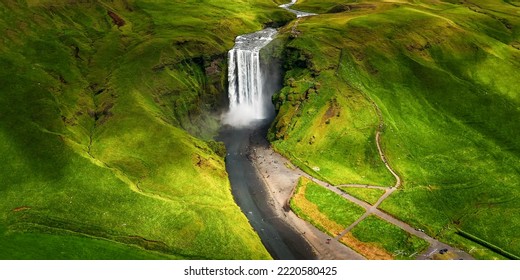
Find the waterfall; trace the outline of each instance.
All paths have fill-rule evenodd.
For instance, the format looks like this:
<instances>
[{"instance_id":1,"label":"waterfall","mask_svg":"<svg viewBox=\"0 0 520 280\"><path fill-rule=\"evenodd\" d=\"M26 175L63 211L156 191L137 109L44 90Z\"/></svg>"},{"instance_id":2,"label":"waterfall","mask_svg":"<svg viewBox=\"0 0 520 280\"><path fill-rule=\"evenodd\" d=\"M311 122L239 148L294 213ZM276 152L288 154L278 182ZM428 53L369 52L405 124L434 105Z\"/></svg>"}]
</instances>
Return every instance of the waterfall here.
<instances>
[{"instance_id":1,"label":"waterfall","mask_svg":"<svg viewBox=\"0 0 520 280\"><path fill-rule=\"evenodd\" d=\"M260 50L273 40L277 32L275 29L268 28L261 31L249 34L238 36L235 41L235 46L228 53L228 81L229 111L224 115L223 122L232 126L237 127L247 126L259 120L265 119L269 117L273 114L271 99L273 92L266 78L270 76L272 68L267 59L261 58Z\"/></svg>"}]
</instances>

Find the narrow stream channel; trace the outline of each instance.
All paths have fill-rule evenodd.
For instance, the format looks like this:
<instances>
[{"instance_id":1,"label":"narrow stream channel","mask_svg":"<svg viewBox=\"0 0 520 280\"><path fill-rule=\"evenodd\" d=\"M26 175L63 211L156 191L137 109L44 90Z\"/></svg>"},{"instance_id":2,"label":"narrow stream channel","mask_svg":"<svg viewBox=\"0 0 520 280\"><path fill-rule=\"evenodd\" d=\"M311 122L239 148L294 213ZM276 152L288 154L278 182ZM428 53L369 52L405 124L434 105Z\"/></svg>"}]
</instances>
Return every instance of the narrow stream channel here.
<instances>
[{"instance_id":1,"label":"narrow stream channel","mask_svg":"<svg viewBox=\"0 0 520 280\"><path fill-rule=\"evenodd\" d=\"M252 226L261 238L262 242L274 259L282 259L286 260L297 259L315 259L316 257L307 241L295 230L291 227L282 219L277 216L273 205L270 204L269 194L264 182L259 176L254 166L249 158L249 150L256 148L251 144L253 137L264 137L270 120L251 127L239 128L227 127L221 130L219 140L224 142L227 149L226 166L231 184L233 196Z\"/></svg>"},{"instance_id":2,"label":"narrow stream channel","mask_svg":"<svg viewBox=\"0 0 520 280\"><path fill-rule=\"evenodd\" d=\"M266 141L251 141L254 139L265 138L267 130L274 117L274 109L271 99L272 94L281 87L281 73L277 69L277 63L267 57L260 57L260 50L270 42L276 35L276 30L269 28L258 32L238 36L235 41L235 47L229 52L228 65L228 73L230 108L223 120L224 125L217 139L225 143L227 151L226 166L235 200L261 239L266 248L275 259L315 259L316 256L305 238L276 214L276 206L271 201L267 186L257 173L256 169L249 157L250 151L255 148L252 143L266 143ZM280 6L300 16L312 15L288 9L295 1L291 3ZM273 73L279 76L274 78Z\"/></svg>"}]
</instances>

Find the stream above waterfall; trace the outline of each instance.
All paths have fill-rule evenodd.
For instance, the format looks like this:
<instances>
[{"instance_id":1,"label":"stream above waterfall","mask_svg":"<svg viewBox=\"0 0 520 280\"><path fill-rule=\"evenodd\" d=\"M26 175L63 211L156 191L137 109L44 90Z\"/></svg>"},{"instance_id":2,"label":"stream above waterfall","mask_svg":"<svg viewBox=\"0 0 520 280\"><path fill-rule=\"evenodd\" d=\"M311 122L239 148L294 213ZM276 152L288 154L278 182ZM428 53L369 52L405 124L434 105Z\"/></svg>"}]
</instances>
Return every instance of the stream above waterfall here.
<instances>
[{"instance_id":1,"label":"stream above waterfall","mask_svg":"<svg viewBox=\"0 0 520 280\"><path fill-rule=\"evenodd\" d=\"M290 12L294 13L297 17L297 18L309 16L316 15L318 15L314 13L310 13L296 10L289 8L297 2L297 0L293 0L289 3L280 5L279 7L283 8Z\"/></svg>"}]
</instances>

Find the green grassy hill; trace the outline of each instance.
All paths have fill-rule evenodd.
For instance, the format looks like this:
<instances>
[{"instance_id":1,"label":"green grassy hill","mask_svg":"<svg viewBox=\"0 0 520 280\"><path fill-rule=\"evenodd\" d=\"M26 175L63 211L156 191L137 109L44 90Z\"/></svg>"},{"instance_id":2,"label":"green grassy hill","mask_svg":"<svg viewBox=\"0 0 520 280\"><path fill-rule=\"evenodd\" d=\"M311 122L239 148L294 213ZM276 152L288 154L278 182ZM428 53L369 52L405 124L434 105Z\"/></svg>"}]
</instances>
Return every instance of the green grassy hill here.
<instances>
[{"instance_id":1,"label":"green grassy hill","mask_svg":"<svg viewBox=\"0 0 520 280\"><path fill-rule=\"evenodd\" d=\"M226 54L236 35L271 26L280 26L295 18L268 0L242 1L112 0L4 0L0 2L0 153L4 161L0 168L0 259L262 259L270 257L232 198L222 156L222 145L211 140L218 127L218 109L225 102ZM520 125L520 1L335 1L301 0L294 8L325 14L295 21L282 29L285 87L273 97L279 113L268 135L275 148L308 173L334 184L354 183L393 186L394 179L379 158L374 138L381 114L383 122L382 145L389 163L402 177L404 185L381 205L382 209L437 238L464 249L479 258L501 257L490 251L520 255L520 201ZM358 229L359 239L374 240ZM330 209L324 205L316 205L316 209Z\"/></svg>"},{"instance_id":2,"label":"green grassy hill","mask_svg":"<svg viewBox=\"0 0 520 280\"><path fill-rule=\"evenodd\" d=\"M393 186L393 179L378 157L374 137L378 122L376 106L381 110L383 121L382 145L389 162L403 178L403 186L381 205L382 209L438 238L465 249L480 258L492 258L493 254L455 233L459 229L514 254L520 254L520 237L516 232L520 225L520 125L520 33L520 4L512 1L351 1L338 5L338 1L302 0L296 7L307 11L328 13L294 22L285 29L285 87L274 97L279 113L271 128L269 137L275 148L305 170L334 184L354 183Z\"/></svg>"},{"instance_id":3,"label":"green grassy hill","mask_svg":"<svg viewBox=\"0 0 520 280\"><path fill-rule=\"evenodd\" d=\"M265 25L275 26L294 18L270 1L233 1L207 0L194 2L164 0L146 1L135 0L89 1L2 0L0 4L0 153L3 162L0 169L0 259L132 259L136 258L261 259L270 257L232 197L220 145L209 140L217 128L217 109L221 101L226 77L226 51L232 47L235 35L260 29Z\"/></svg>"}]
</instances>

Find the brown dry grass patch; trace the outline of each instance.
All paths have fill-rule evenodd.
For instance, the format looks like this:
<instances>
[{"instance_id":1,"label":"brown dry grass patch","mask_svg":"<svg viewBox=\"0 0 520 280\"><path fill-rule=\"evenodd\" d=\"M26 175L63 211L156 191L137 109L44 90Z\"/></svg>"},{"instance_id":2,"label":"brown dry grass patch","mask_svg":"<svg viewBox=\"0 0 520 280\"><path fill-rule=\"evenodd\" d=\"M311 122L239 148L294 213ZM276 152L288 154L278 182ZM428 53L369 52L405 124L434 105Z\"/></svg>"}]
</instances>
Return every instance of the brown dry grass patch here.
<instances>
[{"instance_id":1,"label":"brown dry grass patch","mask_svg":"<svg viewBox=\"0 0 520 280\"><path fill-rule=\"evenodd\" d=\"M369 243L363 242L354 237L351 232L350 232L345 235L341 237L339 241L353 249L364 256L370 260L391 260L395 258L383 248L374 243Z\"/></svg>"},{"instance_id":2,"label":"brown dry grass patch","mask_svg":"<svg viewBox=\"0 0 520 280\"><path fill-rule=\"evenodd\" d=\"M18 207L11 210L14 212L18 212L28 210L32 208L25 206L20 206L22 207Z\"/></svg>"}]
</instances>

